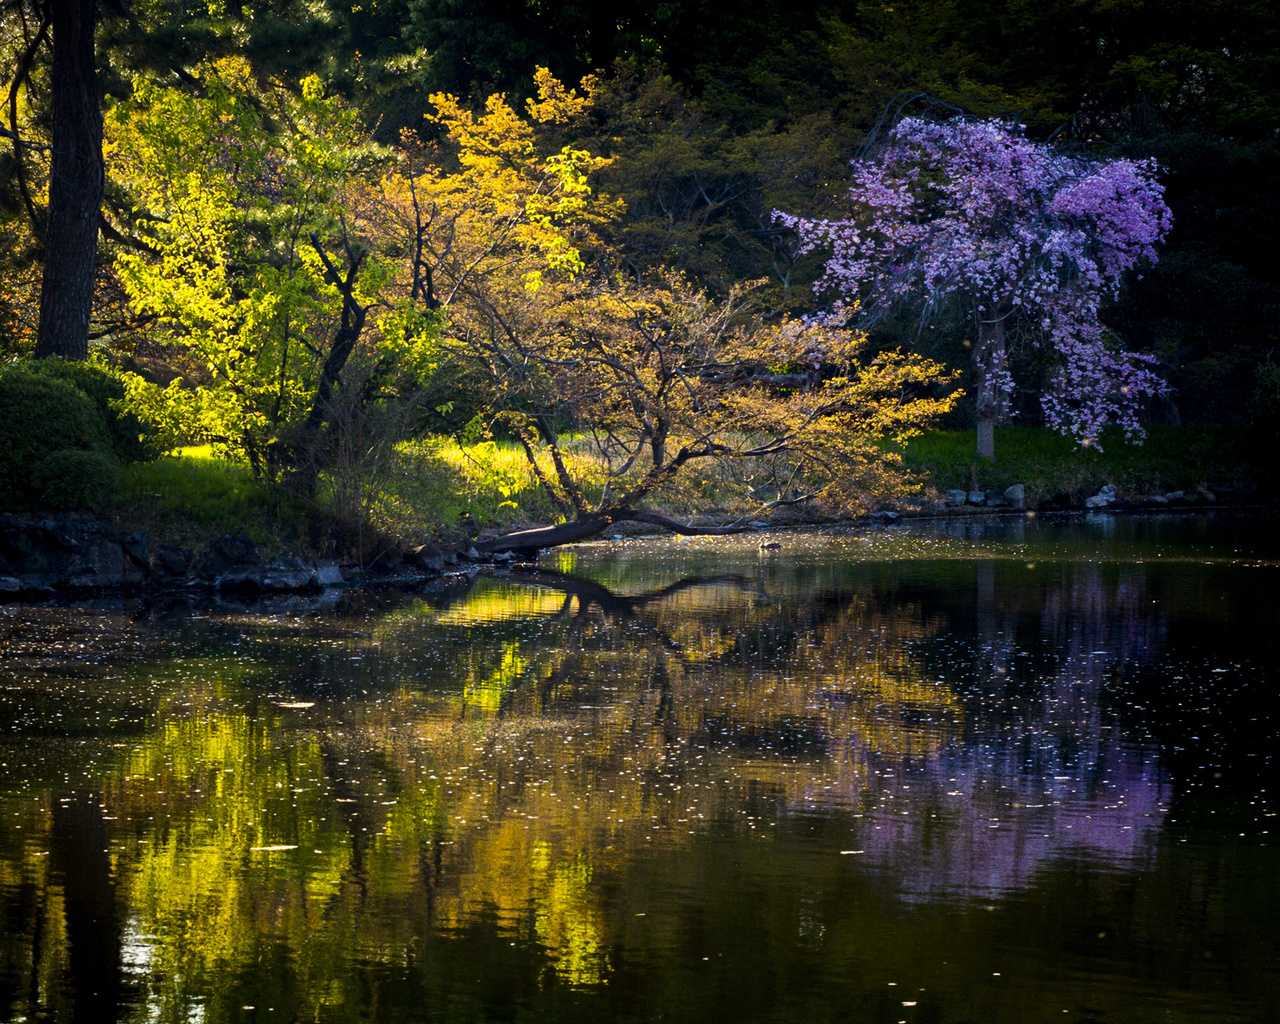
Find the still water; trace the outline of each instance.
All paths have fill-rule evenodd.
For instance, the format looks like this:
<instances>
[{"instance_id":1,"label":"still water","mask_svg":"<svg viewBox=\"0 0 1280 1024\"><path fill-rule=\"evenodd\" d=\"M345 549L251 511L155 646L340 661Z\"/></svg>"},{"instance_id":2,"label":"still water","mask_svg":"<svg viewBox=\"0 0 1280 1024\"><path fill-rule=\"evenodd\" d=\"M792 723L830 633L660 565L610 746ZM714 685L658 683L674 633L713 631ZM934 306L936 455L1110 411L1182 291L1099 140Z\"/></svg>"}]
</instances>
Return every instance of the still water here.
<instances>
[{"instance_id":1,"label":"still water","mask_svg":"<svg viewBox=\"0 0 1280 1024\"><path fill-rule=\"evenodd\" d=\"M782 547L761 551L756 538L627 541L549 553L541 569L443 582L421 593L346 594L317 604L0 606L0 1019L16 1021L879 1022L917 1024L1280 1021L1280 875L1275 696L1280 620L1280 516L1222 514L971 520L870 530L771 535Z\"/></svg>"}]
</instances>

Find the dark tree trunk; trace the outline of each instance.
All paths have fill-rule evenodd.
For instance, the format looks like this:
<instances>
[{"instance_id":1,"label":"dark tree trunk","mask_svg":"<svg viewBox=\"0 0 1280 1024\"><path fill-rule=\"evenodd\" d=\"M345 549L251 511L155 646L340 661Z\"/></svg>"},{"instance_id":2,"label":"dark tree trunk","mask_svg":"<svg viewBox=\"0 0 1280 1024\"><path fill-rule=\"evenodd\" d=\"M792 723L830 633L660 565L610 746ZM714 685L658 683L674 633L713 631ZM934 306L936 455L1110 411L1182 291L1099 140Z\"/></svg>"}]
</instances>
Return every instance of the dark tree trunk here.
<instances>
[{"instance_id":1,"label":"dark tree trunk","mask_svg":"<svg viewBox=\"0 0 1280 1024\"><path fill-rule=\"evenodd\" d=\"M994 428L1003 413L1005 398L1002 389L1002 382L1007 370L1007 363L1003 317L1001 312L976 313L978 321L978 342L974 350L973 358L976 381L977 443L977 455L994 460Z\"/></svg>"},{"instance_id":2,"label":"dark tree trunk","mask_svg":"<svg viewBox=\"0 0 1280 1024\"><path fill-rule=\"evenodd\" d=\"M86 358L94 284L103 180L102 131L103 122L95 80L95 0L49 0L54 50L51 79L53 125L45 251L36 357L58 356L77 360Z\"/></svg>"}]
</instances>

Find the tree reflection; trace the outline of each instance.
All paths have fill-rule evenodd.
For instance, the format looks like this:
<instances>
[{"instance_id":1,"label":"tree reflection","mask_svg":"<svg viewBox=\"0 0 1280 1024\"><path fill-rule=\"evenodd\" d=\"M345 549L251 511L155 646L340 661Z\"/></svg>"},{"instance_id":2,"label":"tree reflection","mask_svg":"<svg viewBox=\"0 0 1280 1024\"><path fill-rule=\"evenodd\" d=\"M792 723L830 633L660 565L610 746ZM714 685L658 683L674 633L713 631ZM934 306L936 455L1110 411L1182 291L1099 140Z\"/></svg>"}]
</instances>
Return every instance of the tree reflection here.
<instances>
[{"instance_id":1,"label":"tree reflection","mask_svg":"<svg viewBox=\"0 0 1280 1024\"><path fill-rule=\"evenodd\" d=\"M297 1020L414 1019L508 1015L558 994L636 982L638 949L690 949L696 929L765 916L777 947L819 973L854 956L839 894L854 893L874 917L873 883L908 901L987 899L1054 883L1054 865L1076 858L1127 868L1153 858L1168 789L1150 752L1127 742L1102 707L1109 672L1158 648L1166 629L1137 570L1117 576L1086 567L1050 577L1011 563L973 561L939 581L887 587L873 573L841 580L742 572L699 574L630 592L573 574L521 572L335 614L265 618L228 611L206 628L217 637L174 660L141 660L131 672L158 680L144 733L96 752L93 796L4 798L0 892L6 917L0 1002L11 1018L72 1017L89 991L124 1003L121 1019L236 1021L260 1005ZM709 905L724 870L739 880L752 908ZM755 878L773 879L797 899L762 898Z\"/></svg>"}]
</instances>

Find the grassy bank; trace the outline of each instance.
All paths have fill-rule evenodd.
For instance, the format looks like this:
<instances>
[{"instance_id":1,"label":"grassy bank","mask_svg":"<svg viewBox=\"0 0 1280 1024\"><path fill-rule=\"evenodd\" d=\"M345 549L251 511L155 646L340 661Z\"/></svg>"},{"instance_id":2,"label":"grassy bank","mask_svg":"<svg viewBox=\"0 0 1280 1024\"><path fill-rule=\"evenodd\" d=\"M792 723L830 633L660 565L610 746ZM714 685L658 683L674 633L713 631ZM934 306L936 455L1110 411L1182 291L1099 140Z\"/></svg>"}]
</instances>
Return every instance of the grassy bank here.
<instances>
[{"instance_id":1,"label":"grassy bank","mask_svg":"<svg viewBox=\"0 0 1280 1024\"><path fill-rule=\"evenodd\" d=\"M364 526L341 525L328 505L324 480L316 502L305 502L280 488L254 480L247 468L216 457L208 448L184 449L152 462L125 467L115 515L123 525L151 531L155 539L194 547L221 533L242 532L268 548L344 556L392 538L413 544L429 538L454 542L488 530L556 522L563 515L541 486L517 444L490 441L466 446L445 438L429 438L400 445L391 471L367 504ZM914 440L904 457L906 468L923 484L926 495L954 488L1000 489L1021 482L1031 503L1077 502L1110 483L1125 497L1209 489L1229 497L1273 498L1275 477L1268 448L1251 432L1215 426L1154 427L1144 445L1129 445L1119 438L1105 438L1102 447L1082 447L1049 430L1015 427L997 431L994 463L976 457L973 432L932 431ZM731 479L732 467L720 466L676 480L654 502L667 514L719 513L737 515L751 511ZM607 477L586 451L568 453L589 500L598 500Z\"/></svg>"},{"instance_id":2,"label":"grassy bank","mask_svg":"<svg viewBox=\"0 0 1280 1024\"><path fill-rule=\"evenodd\" d=\"M1026 487L1028 499L1037 503L1063 499L1077 501L1110 483L1122 494L1134 496L1154 495L1170 491L1207 489L1239 494L1257 487L1259 496L1272 497L1267 487L1275 472L1268 464L1269 452L1261 445L1256 431L1216 426L1151 427L1144 444L1127 444L1121 436L1104 437L1101 446L1082 447L1066 437L1044 428L1010 427L996 430L996 459L992 462L976 456L973 431L932 431L915 439L904 457L905 465L935 490L1004 488L1019 482Z\"/></svg>"},{"instance_id":3,"label":"grassy bank","mask_svg":"<svg viewBox=\"0 0 1280 1024\"><path fill-rule=\"evenodd\" d=\"M234 532L246 534L256 542L271 548L305 548L317 510L280 488L255 480L247 467L216 457L208 446L182 449L151 462L131 464L123 468L115 516L122 524L150 531L156 540L194 547L214 536Z\"/></svg>"}]
</instances>

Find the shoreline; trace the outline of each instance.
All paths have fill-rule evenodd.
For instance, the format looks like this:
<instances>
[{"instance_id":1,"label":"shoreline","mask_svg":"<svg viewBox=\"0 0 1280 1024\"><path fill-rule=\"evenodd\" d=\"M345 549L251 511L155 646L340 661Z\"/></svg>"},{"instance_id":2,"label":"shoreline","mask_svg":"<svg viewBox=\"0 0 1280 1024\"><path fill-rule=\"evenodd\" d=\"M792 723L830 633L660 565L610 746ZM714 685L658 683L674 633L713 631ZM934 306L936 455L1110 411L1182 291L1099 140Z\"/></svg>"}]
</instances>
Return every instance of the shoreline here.
<instances>
[{"instance_id":1,"label":"shoreline","mask_svg":"<svg viewBox=\"0 0 1280 1024\"><path fill-rule=\"evenodd\" d=\"M392 548L380 555L391 564L362 567L286 554L267 558L249 538L234 533L216 537L200 552L152 542L144 533L119 531L106 517L77 513L0 514L0 604L42 605L144 597L248 606L284 601L326 604L348 591L418 590L434 583L467 581L482 572L522 565L537 565L509 555L479 555L467 540L457 545L422 544L408 550ZM1203 515L1218 512L1263 514L1278 511L1275 503L1208 502L1179 504L1117 501L1104 507L1055 507L1026 509L970 506L878 511L865 516L762 526L735 536L770 535L786 532L907 526L916 523L993 519L1089 516ZM566 549L669 536L665 531L648 529L602 536L562 547Z\"/></svg>"}]
</instances>

